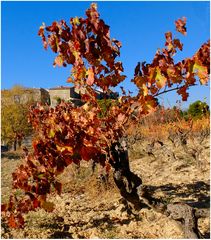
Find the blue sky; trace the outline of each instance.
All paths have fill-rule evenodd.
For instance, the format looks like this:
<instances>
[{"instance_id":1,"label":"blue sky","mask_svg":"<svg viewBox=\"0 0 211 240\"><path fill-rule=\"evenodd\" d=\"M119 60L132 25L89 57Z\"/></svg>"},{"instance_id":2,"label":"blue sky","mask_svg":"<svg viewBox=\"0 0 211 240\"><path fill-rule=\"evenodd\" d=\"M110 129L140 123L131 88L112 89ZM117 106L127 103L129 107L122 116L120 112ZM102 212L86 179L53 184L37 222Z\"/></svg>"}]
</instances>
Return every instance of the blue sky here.
<instances>
[{"instance_id":1,"label":"blue sky","mask_svg":"<svg viewBox=\"0 0 211 240\"><path fill-rule=\"evenodd\" d=\"M210 16L209 1L189 2L149 2L133 2L97 2L101 18L111 27L111 36L121 41L122 45L120 61L122 61L127 79L123 85L127 89L136 93L136 89L129 80L133 77L135 67L138 61L151 61L157 49L163 47L165 42L164 34L168 31L173 31L181 40L184 44L184 50L176 56L176 60L192 56L204 42L210 38ZM85 16L85 11L89 6L91 2L1 2L2 19L1 20L1 33L2 37L1 42L2 47L1 52L1 89L10 88L15 84L19 84L28 87L38 87L48 88L63 85L67 85L66 80L69 75L71 67L63 68L53 68L53 60L55 55L50 50L44 51L40 38L37 34L39 28L43 21L48 26L55 20L59 20L63 19L69 22L70 17L81 16ZM190 89L190 96L187 103L182 104L183 107L188 107L189 103L206 98L209 103L209 86L201 86ZM174 21L183 16L187 17L187 36L185 37L175 31ZM169 93L158 100L168 106L173 106L180 97L174 93Z\"/></svg>"}]
</instances>

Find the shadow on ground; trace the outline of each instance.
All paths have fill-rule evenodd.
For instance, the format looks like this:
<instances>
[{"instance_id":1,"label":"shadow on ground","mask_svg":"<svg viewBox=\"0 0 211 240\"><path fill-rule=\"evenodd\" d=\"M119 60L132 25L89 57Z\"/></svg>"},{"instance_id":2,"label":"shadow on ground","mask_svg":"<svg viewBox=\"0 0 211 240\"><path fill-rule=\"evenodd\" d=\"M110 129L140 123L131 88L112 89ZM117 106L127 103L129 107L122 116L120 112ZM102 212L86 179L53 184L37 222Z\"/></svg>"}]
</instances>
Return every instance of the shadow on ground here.
<instances>
[{"instance_id":1,"label":"shadow on ground","mask_svg":"<svg viewBox=\"0 0 211 240\"><path fill-rule=\"evenodd\" d=\"M8 158L10 160L18 160L22 158L20 157L22 157L20 153L12 152L3 152L5 153L1 153L1 158Z\"/></svg>"},{"instance_id":2,"label":"shadow on ground","mask_svg":"<svg viewBox=\"0 0 211 240\"><path fill-rule=\"evenodd\" d=\"M170 201L173 199L176 199L185 203L195 208L210 208L210 185L202 181L197 181L197 182L189 184L181 184L177 185L173 184L168 184L160 186L147 186L148 191L152 194L152 195L161 190L164 194L166 199Z\"/></svg>"}]
</instances>

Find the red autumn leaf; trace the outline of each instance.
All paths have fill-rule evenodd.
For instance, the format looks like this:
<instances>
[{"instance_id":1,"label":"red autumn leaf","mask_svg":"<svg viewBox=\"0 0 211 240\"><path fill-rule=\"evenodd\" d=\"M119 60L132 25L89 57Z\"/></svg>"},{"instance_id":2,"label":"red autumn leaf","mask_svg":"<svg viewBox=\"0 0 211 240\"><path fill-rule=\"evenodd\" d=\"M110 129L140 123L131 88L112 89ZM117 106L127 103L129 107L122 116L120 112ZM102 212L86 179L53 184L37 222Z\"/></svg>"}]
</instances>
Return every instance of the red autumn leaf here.
<instances>
[{"instance_id":1,"label":"red autumn leaf","mask_svg":"<svg viewBox=\"0 0 211 240\"><path fill-rule=\"evenodd\" d=\"M155 98L149 95L147 96L142 100L144 101L143 106L144 113L147 114L153 111L154 111L154 110L157 106L157 102Z\"/></svg>"},{"instance_id":2,"label":"red autumn leaf","mask_svg":"<svg viewBox=\"0 0 211 240\"><path fill-rule=\"evenodd\" d=\"M28 173L26 169L23 168L19 170L18 173L18 177L20 181L23 181L28 179Z\"/></svg>"},{"instance_id":3,"label":"red autumn leaf","mask_svg":"<svg viewBox=\"0 0 211 240\"><path fill-rule=\"evenodd\" d=\"M82 159L87 161L91 159L90 154L88 150L88 147L82 147L80 152L81 156Z\"/></svg>"},{"instance_id":4,"label":"red autumn leaf","mask_svg":"<svg viewBox=\"0 0 211 240\"><path fill-rule=\"evenodd\" d=\"M87 147L83 146L80 151L81 157L82 159L87 161L91 159L96 153L96 148L94 147Z\"/></svg>"},{"instance_id":5,"label":"red autumn leaf","mask_svg":"<svg viewBox=\"0 0 211 240\"><path fill-rule=\"evenodd\" d=\"M65 155L64 158L64 160L67 166L71 164L72 162L72 156L68 155Z\"/></svg>"},{"instance_id":6,"label":"red autumn leaf","mask_svg":"<svg viewBox=\"0 0 211 240\"><path fill-rule=\"evenodd\" d=\"M51 48L53 52L57 53L58 51L58 41L56 36L54 35L50 35L52 36L48 37L48 43Z\"/></svg>"},{"instance_id":7,"label":"red autumn leaf","mask_svg":"<svg viewBox=\"0 0 211 240\"><path fill-rule=\"evenodd\" d=\"M8 206L8 204L1 204L1 211L4 212L7 210Z\"/></svg>"},{"instance_id":8,"label":"red autumn leaf","mask_svg":"<svg viewBox=\"0 0 211 240\"><path fill-rule=\"evenodd\" d=\"M185 86L181 87L178 91L177 89L177 93L181 95L182 97L183 102L184 101L187 101L187 99L189 95L187 92L187 86Z\"/></svg>"},{"instance_id":9,"label":"red autumn leaf","mask_svg":"<svg viewBox=\"0 0 211 240\"><path fill-rule=\"evenodd\" d=\"M42 37L43 35L44 37L44 26L40 26L38 33L38 35Z\"/></svg>"},{"instance_id":10,"label":"red autumn leaf","mask_svg":"<svg viewBox=\"0 0 211 240\"><path fill-rule=\"evenodd\" d=\"M52 32L58 32L59 30L58 24L59 26L58 22L54 21L51 26L47 26L46 29L47 31Z\"/></svg>"},{"instance_id":11,"label":"red autumn leaf","mask_svg":"<svg viewBox=\"0 0 211 240\"><path fill-rule=\"evenodd\" d=\"M36 197L33 201L33 207L36 208L40 206L40 202Z\"/></svg>"},{"instance_id":12,"label":"red autumn leaf","mask_svg":"<svg viewBox=\"0 0 211 240\"><path fill-rule=\"evenodd\" d=\"M19 227L23 227L25 222L23 216L20 214L18 214L16 218L17 219L18 225Z\"/></svg>"}]
</instances>

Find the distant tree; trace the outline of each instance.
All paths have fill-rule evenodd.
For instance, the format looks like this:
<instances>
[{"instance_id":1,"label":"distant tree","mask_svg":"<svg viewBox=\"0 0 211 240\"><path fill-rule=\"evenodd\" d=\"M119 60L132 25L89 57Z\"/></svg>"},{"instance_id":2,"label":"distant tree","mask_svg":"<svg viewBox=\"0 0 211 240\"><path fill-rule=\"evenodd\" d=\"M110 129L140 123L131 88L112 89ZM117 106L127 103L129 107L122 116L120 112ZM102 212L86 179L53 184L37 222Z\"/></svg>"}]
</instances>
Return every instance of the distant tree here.
<instances>
[{"instance_id":1,"label":"distant tree","mask_svg":"<svg viewBox=\"0 0 211 240\"><path fill-rule=\"evenodd\" d=\"M190 105L187 112L189 116L195 119L201 118L202 117L208 114L209 114L209 107L206 102L203 102L199 100L191 104Z\"/></svg>"},{"instance_id":2,"label":"distant tree","mask_svg":"<svg viewBox=\"0 0 211 240\"><path fill-rule=\"evenodd\" d=\"M13 89L7 90L3 90L1 94L2 94L1 105L2 103L1 110L1 137L2 141L5 145L12 146L15 151L17 149L17 145L21 146L21 143L24 137L25 136L30 134L32 130L31 125L32 124L29 124L27 116L28 116L29 108L30 104L32 104L33 100L31 99L26 99L22 101L24 94L25 89L21 86L17 85L12 88Z\"/></svg>"},{"instance_id":3,"label":"distant tree","mask_svg":"<svg viewBox=\"0 0 211 240\"><path fill-rule=\"evenodd\" d=\"M59 104L60 104L62 100L61 98L56 96L55 99L58 105Z\"/></svg>"}]
</instances>

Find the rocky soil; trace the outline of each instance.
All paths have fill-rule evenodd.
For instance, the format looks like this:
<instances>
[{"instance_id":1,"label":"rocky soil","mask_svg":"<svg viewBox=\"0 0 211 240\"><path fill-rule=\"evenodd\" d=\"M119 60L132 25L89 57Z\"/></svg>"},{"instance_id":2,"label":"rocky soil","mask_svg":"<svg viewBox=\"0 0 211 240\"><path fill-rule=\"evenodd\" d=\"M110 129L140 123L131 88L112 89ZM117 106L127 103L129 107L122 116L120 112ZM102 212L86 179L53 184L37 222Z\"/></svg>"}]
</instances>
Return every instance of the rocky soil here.
<instances>
[{"instance_id":1,"label":"rocky soil","mask_svg":"<svg viewBox=\"0 0 211 240\"><path fill-rule=\"evenodd\" d=\"M134 212L126 210L124 202L114 184L111 171L107 182L104 177L104 171L98 167L93 174L89 163L84 162L79 170L76 166L69 166L60 178L63 184L63 192L60 196L53 194L49 197L49 201L55 203L55 209L52 213L47 213L42 209L29 213L25 215L26 225L24 229L8 229L3 220L2 223L2 238L43 238L50 239L87 238L175 238L184 238L183 232L179 224L172 220L150 209L143 209L139 212ZM146 142L140 141L130 145L129 154L131 161L131 169L142 178L144 184L153 195L167 203L180 202L184 202L196 208L209 208L210 201L209 196L210 185L209 184L210 173L209 152L210 145L208 137L203 143L196 140L188 140L186 147L179 144L172 144L169 140L162 144L157 142L153 145ZM2 181L2 202L7 201L11 188L11 173L21 160L13 155L4 154L2 157L1 171ZM205 238L209 238L209 227L210 223L209 218L199 219L199 227Z\"/></svg>"}]
</instances>

